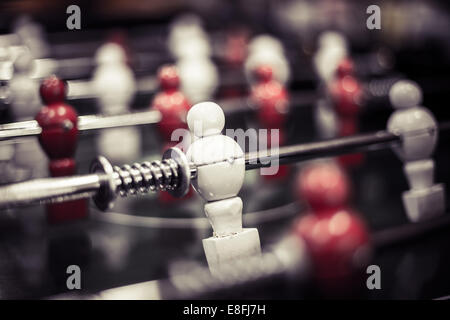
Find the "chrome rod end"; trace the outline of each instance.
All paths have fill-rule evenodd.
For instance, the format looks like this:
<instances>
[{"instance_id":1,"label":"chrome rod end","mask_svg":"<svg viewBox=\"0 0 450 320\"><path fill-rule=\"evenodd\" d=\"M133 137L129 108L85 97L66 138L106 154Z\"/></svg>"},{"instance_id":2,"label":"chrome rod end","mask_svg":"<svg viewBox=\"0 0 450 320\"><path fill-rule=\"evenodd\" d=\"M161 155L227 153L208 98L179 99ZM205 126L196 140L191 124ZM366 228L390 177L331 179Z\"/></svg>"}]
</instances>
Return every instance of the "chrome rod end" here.
<instances>
[{"instance_id":1,"label":"chrome rod end","mask_svg":"<svg viewBox=\"0 0 450 320\"><path fill-rule=\"evenodd\" d=\"M114 179L114 171L112 166L110 162L103 156L99 156L92 162L90 168L90 172L98 174L101 178L101 182L100 187L97 193L93 196L93 200L99 210L105 211L112 208L114 202L116 198L116 185Z\"/></svg>"},{"instance_id":2,"label":"chrome rod end","mask_svg":"<svg viewBox=\"0 0 450 320\"><path fill-rule=\"evenodd\" d=\"M169 149L164 152L163 156L163 160L168 159L173 159L178 165L178 183L176 187L172 189L167 190L172 196L177 197L181 197L187 194L190 186L191 175L191 171L190 167L189 162L184 152L178 148L174 147Z\"/></svg>"}]
</instances>

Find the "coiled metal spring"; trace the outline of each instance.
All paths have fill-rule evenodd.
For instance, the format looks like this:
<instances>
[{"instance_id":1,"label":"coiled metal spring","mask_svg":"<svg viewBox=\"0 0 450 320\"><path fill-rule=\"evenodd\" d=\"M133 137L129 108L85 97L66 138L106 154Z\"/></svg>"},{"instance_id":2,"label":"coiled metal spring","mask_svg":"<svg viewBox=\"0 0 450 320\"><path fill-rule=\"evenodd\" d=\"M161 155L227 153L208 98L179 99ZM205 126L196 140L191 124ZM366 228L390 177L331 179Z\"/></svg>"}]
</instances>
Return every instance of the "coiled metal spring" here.
<instances>
[{"instance_id":1,"label":"coiled metal spring","mask_svg":"<svg viewBox=\"0 0 450 320\"><path fill-rule=\"evenodd\" d=\"M138 163L134 163L133 165L113 166L116 189L116 193L123 197L140 193L147 193L150 191L163 191L172 190L177 187L179 182L178 169L178 163L172 159L164 159L166 160Z\"/></svg>"}]
</instances>

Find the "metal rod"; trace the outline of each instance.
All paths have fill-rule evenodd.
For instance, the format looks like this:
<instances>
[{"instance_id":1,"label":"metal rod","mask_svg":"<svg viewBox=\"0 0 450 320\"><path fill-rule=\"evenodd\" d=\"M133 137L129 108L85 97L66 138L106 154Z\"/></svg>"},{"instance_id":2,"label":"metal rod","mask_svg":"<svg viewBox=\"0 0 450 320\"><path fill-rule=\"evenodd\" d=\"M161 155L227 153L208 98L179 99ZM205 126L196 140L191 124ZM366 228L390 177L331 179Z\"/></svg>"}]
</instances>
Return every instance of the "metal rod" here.
<instances>
[{"instance_id":1,"label":"metal rod","mask_svg":"<svg viewBox=\"0 0 450 320\"><path fill-rule=\"evenodd\" d=\"M80 131L95 130L128 126L141 125L151 124L158 123L161 119L161 112L154 110L150 110L152 111L137 112L126 114L107 116L98 115L82 116L78 117L78 128Z\"/></svg>"},{"instance_id":2,"label":"metal rod","mask_svg":"<svg viewBox=\"0 0 450 320\"><path fill-rule=\"evenodd\" d=\"M391 133L384 131L379 132L342 137L323 141L295 145L282 147L269 151L262 151L247 153L245 161L246 165L246 170L272 166L274 161L278 164L287 164L326 156L330 156L359 151L363 150L375 145L398 142L400 141L400 137Z\"/></svg>"},{"instance_id":3,"label":"metal rod","mask_svg":"<svg viewBox=\"0 0 450 320\"><path fill-rule=\"evenodd\" d=\"M89 175L84 175L68 177L63 177L39 179L8 185L0 188L0 208L4 209L35 204L57 203L84 198L88 198L94 196L98 191L105 177L97 174L91 174Z\"/></svg>"},{"instance_id":4,"label":"metal rod","mask_svg":"<svg viewBox=\"0 0 450 320\"><path fill-rule=\"evenodd\" d=\"M35 180L11 185L0 188L0 208L7 208L25 204L48 202L62 202L77 198L93 197L94 201L99 209L104 210L109 209L117 195L126 196L130 194L145 193L151 191L166 190L176 197L184 195L189 189L191 179L195 179L197 168L189 162L185 154L177 148L171 148L164 153L162 161L146 162L141 164L125 165L121 167L113 166L103 157L99 157L92 163L90 175L72 177L54 178ZM365 150L375 147L380 148L389 147L401 141L401 136L384 131L379 131L374 133L362 134L316 142L282 147L277 150L254 152L245 155L246 170L296 162L320 157L337 155ZM439 126L442 130L450 129L449 123L444 123ZM421 130L416 133L412 131L411 135L425 134Z\"/></svg>"},{"instance_id":5,"label":"metal rod","mask_svg":"<svg viewBox=\"0 0 450 320\"><path fill-rule=\"evenodd\" d=\"M3 140L13 139L31 136L35 136L39 135L42 131L42 129L34 119L30 121L18 122L4 125L0 125L0 141Z\"/></svg>"},{"instance_id":6,"label":"metal rod","mask_svg":"<svg viewBox=\"0 0 450 320\"><path fill-rule=\"evenodd\" d=\"M93 88L91 80L69 80L67 83L69 88L67 98L69 100L94 99L98 97L97 92ZM137 92L142 93L151 93L155 92L158 88L158 79L154 76L146 76L137 80Z\"/></svg>"},{"instance_id":7,"label":"metal rod","mask_svg":"<svg viewBox=\"0 0 450 320\"><path fill-rule=\"evenodd\" d=\"M145 162L140 164L136 163L132 165L112 166L106 158L100 156L91 164L91 174L66 177L39 179L7 185L0 188L0 209L4 209L33 204L58 203L78 199L92 197L99 210L105 210L111 207L117 195L124 197L130 195L162 190L167 191L174 196L180 197L188 191L190 183L191 169L183 152L178 149L169 149L164 155L162 161Z\"/></svg>"},{"instance_id":8,"label":"metal rod","mask_svg":"<svg viewBox=\"0 0 450 320\"><path fill-rule=\"evenodd\" d=\"M129 126L155 124L161 120L161 112L154 110L138 112L116 115L96 115L78 116L78 127L79 131L83 131L96 130ZM42 130L37 121L33 120L18 122L8 124L0 125L0 141L3 140L39 135L42 131Z\"/></svg>"},{"instance_id":9,"label":"metal rod","mask_svg":"<svg viewBox=\"0 0 450 320\"><path fill-rule=\"evenodd\" d=\"M114 115L87 115L78 117L78 127L79 131L99 130L104 129L129 126L155 124L159 122L162 116L158 110L151 110L149 111L135 112L126 114ZM0 141L5 140L39 135L43 130L35 120L28 120L0 125ZM229 115L240 112L250 112L254 110L249 97L243 97L239 98L225 99L217 103L223 107L225 113ZM312 105L317 98L316 92L303 92L301 93L293 93L291 96L291 104L296 108Z\"/></svg>"}]
</instances>

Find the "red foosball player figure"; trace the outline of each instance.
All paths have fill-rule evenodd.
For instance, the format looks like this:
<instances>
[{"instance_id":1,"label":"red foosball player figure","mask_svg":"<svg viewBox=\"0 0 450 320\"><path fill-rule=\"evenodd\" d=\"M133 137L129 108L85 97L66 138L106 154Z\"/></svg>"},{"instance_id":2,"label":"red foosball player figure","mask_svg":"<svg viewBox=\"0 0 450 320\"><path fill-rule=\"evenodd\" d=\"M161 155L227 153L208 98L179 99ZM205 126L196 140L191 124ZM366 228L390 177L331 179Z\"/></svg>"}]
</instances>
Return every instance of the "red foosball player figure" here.
<instances>
[{"instance_id":1,"label":"red foosball player figure","mask_svg":"<svg viewBox=\"0 0 450 320\"><path fill-rule=\"evenodd\" d=\"M358 121L361 105L361 96L362 92L360 84L354 75L354 67L353 63L350 59L346 58L339 63L336 73L336 79L331 86L331 95L335 108L338 120L338 136L350 136L358 133L359 129L359 119ZM360 153L341 156L338 158L340 163L345 166L357 166L361 164L363 160L363 154Z\"/></svg>"},{"instance_id":2,"label":"red foosball player figure","mask_svg":"<svg viewBox=\"0 0 450 320\"><path fill-rule=\"evenodd\" d=\"M251 98L254 105L257 109L257 115L261 128L267 129L267 148L270 149L272 145L272 131L278 129L279 137L278 145L281 146L285 144L285 131L284 127L286 122L287 116L289 109L289 99L288 94L284 86L273 78L273 72L271 67L267 65L261 65L255 70L254 74L257 80L257 84L252 87ZM278 168L278 172L273 175L263 175L264 179L269 180L278 180L287 177L289 170L289 166L283 165Z\"/></svg>"},{"instance_id":3,"label":"red foosball player figure","mask_svg":"<svg viewBox=\"0 0 450 320\"><path fill-rule=\"evenodd\" d=\"M43 81L40 87L40 94L45 106L40 110L35 119L42 129L39 139L41 145L50 160L49 169L51 176L55 177L70 176L76 174L76 166L74 158L74 154L76 149L78 134L78 130L77 126L78 116L75 110L69 105L64 102L66 96L67 90L65 82L55 76L51 76ZM55 223L74 220L86 217L88 213L87 201L84 199L55 204L51 204L47 205L47 218L50 223Z\"/></svg>"},{"instance_id":4,"label":"red foosball player figure","mask_svg":"<svg viewBox=\"0 0 450 320\"><path fill-rule=\"evenodd\" d=\"M224 53L224 57L227 64L231 67L241 68L247 56L248 32L244 29L239 29L231 31L227 34Z\"/></svg>"},{"instance_id":5,"label":"red foosball player figure","mask_svg":"<svg viewBox=\"0 0 450 320\"><path fill-rule=\"evenodd\" d=\"M223 57L227 68L231 74L238 78L242 76L244 63L247 56L247 49L249 32L245 28L239 29L231 30L227 33L223 50ZM248 92L236 83L222 88L221 93L221 97L226 98L236 98L248 94Z\"/></svg>"},{"instance_id":6,"label":"red foosball player figure","mask_svg":"<svg viewBox=\"0 0 450 320\"><path fill-rule=\"evenodd\" d=\"M156 95L151 105L151 109L159 111L162 116L160 121L157 126L161 138L164 144L163 147L163 152L169 148L177 146L180 142L180 136L176 135L172 137L175 130L180 129L185 129L185 132L188 132L186 120L186 116L191 106L184 94L179 90L180 80L176 67L171 65L165 65L160 68L158 74L159 85L162 91ZM179 198L175 198L166 192L159 192L159 199L164 203L170 203L180 200ZM189 198L192 194L192 190L191 189L186 196L181 199ZM183 147L179 149L185 151Z\"/></svg>"},{"instance_id":7,"label":"red foosball player figure","mask_svg":"<svg viewBox=\"0 0 450 320\"><path fill-rule=\"evenodd\" d=\"M350 189L348 178L341 168L333 162L322 162L313 164L301 171L298 177L297 186L298 197L308 204L309 210L298 222L295 226L295 233L303 238L313 261L315 277L321 289L328 293L349 289L351 284L360 285L359 276L363 275L369 261L371 251L369 235L365 226L359 218L355 210L349 207Z\"/></svg>"}]
</instances>

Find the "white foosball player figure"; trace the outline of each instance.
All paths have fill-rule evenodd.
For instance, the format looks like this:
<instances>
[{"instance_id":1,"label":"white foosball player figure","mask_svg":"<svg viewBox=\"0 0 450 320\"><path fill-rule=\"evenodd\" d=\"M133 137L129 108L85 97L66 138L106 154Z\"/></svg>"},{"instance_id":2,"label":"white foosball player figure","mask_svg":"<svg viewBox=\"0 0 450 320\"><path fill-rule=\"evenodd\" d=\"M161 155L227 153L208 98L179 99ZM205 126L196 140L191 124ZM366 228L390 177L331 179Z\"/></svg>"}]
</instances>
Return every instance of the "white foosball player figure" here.
<instances>
[{"instance_id":1,"label":"white foosball player figure","mask_svg":"<svg viewBox=\"0 0 450 320\"><path fill-rule=\"evenodd\" d=\"M34 60L29 50L22 49L17 55L13 63L13 74L9 84L9 89L11 101L10 112L14 121L23 121L32 120L40 110L41 102L39 95L39 86L37 82L31 78L34 67ZM35 137L26 137L14 144L14 154L9 165L7 176L4 182L8 182L21 181L26 179L41 178L48 175L46 156ZM5 143L3 148L8 148L8 143Z\"/></svg>"},{"instance_id":2,"label":"white foosball player figure","mask_svg":"<svg viewBox=\"0 0 450 320\"><path fill-rule=\"evenodd\" d=\"M9 83L9 87L11 99L11 109L10 111L14 121L23 121L33 119L39 111L41 106L41 101L39 95L39 84L34 80L31 77L35 64L35 62L30 52L25 49L18 53L13 63L13 72L12 77Z\"/></svg>"},{"instance_id":3,"label":"white foosball player figure","mask_svg":"<svg viewBox=\"0 0 450 320\"><path fill-rule=\"evenodd\" d=\"M98 100L101 111L106 114L117 114L127 112L136 90L136 82L132 71L126 62L126 54L123 48L118 44L110 42L103 45L97 50L95 59L97 66L94 72L92 84Z\"/></svg>"},{"instance_id":4,"label":"white foosball player figure","mask_svg":"<svg viewBox=\"0 0 450 320\"><path fill-rule=\"evenodd\" d=\"M168 42L169 49L175 59L181 83L181 89L183 92L192 103L208 100L214 95L219 83L219 76L217 68L211 58L212 50L209 37L203 28L200 18L195 15L188 14L177 18L171 27Z\"/></svg>"},{"instance_id":5,"label":"white foosball player figure","mask_svg":"<svg viewBox=\"0 0 450 320\"><path fill-rule=\"evenodd\" d=\"M250 42L248 46L248 55L245 62L244 67L245 74L248 82L252 84L256 82L253 75L254 71L259 65L267 65L272 67L274 79L285 85L290 80L290 68L288 60L286 57L283 45L279 40L269 35L264 34L254 37Z\"/></svg>"},{"instance_id":6,"label":"white foosball player figure","mask_svg":"<svg viewBox=\"0 0 450 320\"><path fill-rule=\"evenodd\" d=\"M430 158L434 151L438 137L438 130L436 121L429 110L418 105L422 102L422 93L420 88L415 82L403 80L394 84L390 90L389 95L391 103L396 110L389 119L387 127L389 132L400 135L402 141L400 146L393 148L400 159L404 161L404 171L406 175L410 186L410 190L403 193L403 201L406 212L409 218L412 222L416 222L431 218L444 213L445 208L444 189L443 184L434 184L434 161Z\"/></svg>"},{"instance_id":7,"label":"white foosball player figure","mask_svg":"<svg viewBox=\"0 0 450 320\"><path fill-rule=\"evenodd\" d=\"M336 31L327 31L320 34L318 41L318 48L314 57L314 65L319 76L323 82L328 83L333 80L337 68L340 61L348 56L348 46L347 41L344 35Z\"/></svg>"},{"instance_id":8,"label":"white foosball player figure","mask_svg":"<svg viewBox=\"0 0 450 320\"><path fill-rule=\"evenodd\" d=\"M101 113L107 115L115 115L128 113L130 104L134 96L136 89L136 84L132 70L126 63L126 55L124 50L120 45L113 43L106 43L99 48L96 54L96 61L98 65L94 73L92 85L96 93L99 107ZM99 153L103 154L115 162L127 162L139 158L141 146L141 138L139 129L134 127L126 127L122 128L114 128L103 130L99 133L98 140Z\"/></svg>"},{"instance_id":9,"label":"white foosball player figure","mask_svg":"<svg viewBox=\"0 0 450 320\"><path fill-rule=\"evenodd\" d=\"M26 15L21 15L14 21L13 26L13 31L15 35L19 38L21 44L28 48L35 59L45 58L49 56L50 51L50 47L47 42L44 29L42 25L34 21L30 16Z\"/></svg>"},{"instance_id":10,"label":"white foosball player figure","mask_svg":"<svg viewBox=\"0 0 450 320\"><path fill-rule=\"evenodd\" d=\"M315 69L320 81L321 92L325 96L319 99L314 109L314 117L318 133L321 139L328 139L336 137L338 129L338 122L337 117L329 96L329 86L334 78L339 62L348 55L347 42L344 36L340 33L333 31L326 31L319 36L318 43L318 48L313 60Z\"/></svg>"},{"instance_id":11,"label":"white foosball player figure","mask_svg":"<svg viewBox=\"0 0 450 320\"><path fill-rule=\"evenodd\" d=\"M225 122L224 114L220 106L212 102L203 102L193 106L188 113L187 120L190 131L194 134L196 140L192 143L187 152L187 158L197 167L197 177L191 181L195 189L207 202L204 207L205 213L213 227L213 236L203 240L203 246L211 273L217 276L223 273L230 264L244 261L248 258L261 255L259 235L256 228L242 228L242 212L243 204L241 198L236 196L242 187L245 173L245 163L244 154L238 143L231 138L222 134Z\"/></svg>"}]
</instances>

